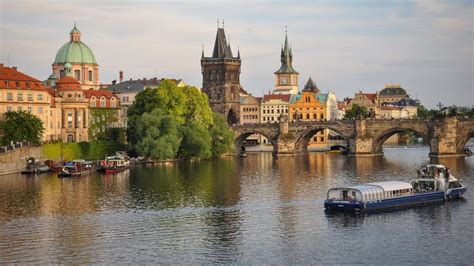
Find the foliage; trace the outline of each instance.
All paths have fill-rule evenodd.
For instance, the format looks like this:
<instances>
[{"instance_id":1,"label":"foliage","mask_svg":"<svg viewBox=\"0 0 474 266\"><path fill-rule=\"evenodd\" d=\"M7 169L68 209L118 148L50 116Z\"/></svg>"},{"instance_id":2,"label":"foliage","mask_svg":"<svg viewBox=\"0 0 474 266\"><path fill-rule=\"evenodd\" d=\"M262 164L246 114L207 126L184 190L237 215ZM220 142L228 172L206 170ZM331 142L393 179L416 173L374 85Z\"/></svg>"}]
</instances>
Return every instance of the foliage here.
<instances>
[{"instance_id":1,"label":"foliage","mask_svg":"<svg viewBox=\"0 0 474 266\"><path fill-rule=\"evenodd\" d=\"M3 145L7 145L12 141L28 141L32 143L36 144L40 143L42 135L45 129L41 120L41 119L34 115L29 112L23 111L7 111L3 116L0 122L0 129L3 133L2 136L1 141Z\"/></svg>"},{"instance_id":2,"label":"foliage","mask_svg":"<svg viewBox=\"0 0 474 266\"><path fill-rule=\"evenodd\" d=\"M213 124L210 128L210 131L212 139L212 146L211 150L212 152L212 156L218 156L225 153L231 151L232 147L234 136L233 132L229 130L229 128L223 116L217 113L213 113Z\"/></svg>"},{"instance_id":3,"label":"foliage","mask_svg":"<svg viewBox=\"0 0 474 266\"><path fill-rule=\"evenodd\" d=\"M212 141L211 136L208 129L201 124L194 121L189 124L182 126L181 131L182 137L178 154L178 156L182 158L199 157L206 158L212 156L211 149L212 146L211 141Z\"/></svg>"},{"instance_id":4,"label":"foliage","mask_svg":"<svg viewBox=\"0 0 474 266\"><path fill-rule=\"evenodd\" d=\"M464 107L458 107L455 105L454 105L447 107L443 107L440 109L434 109L428 110L423 106L418 107L417 112L417 117L426 119L431 118L457 117L474 117L474 108Z\"/></svg>"},{"instance_id":5,"label":"foliage","mask_svg":"<svg viewBox=\"0 0 474 266\"><path fill-rule=\"evenodd\" d=\"M47 144L43 145L43 153L45 158L55 160L67 160L80 159L93 160L105 158L106 155L110 155L115 154L116 151L125 150L126 146L122 144L116 142L98 141L92 142L79 142L61 143Z\"/></svg>"},{"instance_id":6,"label":"foliage","mask_svg":"<svg viewBox=\"0 0 474 266\"><path fill-rule=\"evenodd\" d=\"M347 110L345 114L345 118L348 119L363 119L368 117L369 116L367 108L363 107L360 106L356 104L352 104L351 109Z\"/></svg>"},{"instance_id":7,"label":"foliage","mask_svg":"<svg viewBox=\"0 0 474 266\"><path fill-rule=\"evenodd\" d=\"M137 151L143 156L155 159L167 159L176 157L179 146L180 136L176 120L170 115L164 115L162 111L157 108L150 113L144 113L141 117L141 119L137 121L137 135L141 137L137 145Z\"/></svg>"},{"instance_id":8,"label":"foliage","mask_svg":"<svg viewBox=\"0 0 474 266\"><path fill-rule=\"evenodd\" d=\"M108 130L112 123L118 122L118 109L92 108L90 111L90 122L88 131L91 139L102 140L109 140L108 134Z\"/></svg>"},{"instance_id":9,"label":"foliage","mask_svg":"<svg viewBox=\"0 0 474 266\"><path fill-rule=\"evenodd\" d=\"M208 104L207 96L194 87L177 87L175 82L167 80L162 82L158 88L148 88L136 95L134 104L128 109L128 122L127 134L129 142L135 146L140 155L154 159L166 159L178 157L204 157L217 156L228 150L232 141L232 133L221 116L216 120Z\"/></svg>"},{"instance_id":10,"label":"foliage","mask_svg":"<svg viewBox=\"0 0 474 266\"><path fill-rule=\"evenodd\" d=\"M429 110L428 110L422 105L421 105L417 107L417 117L423 119L425 119L430 118L431 114Z\"/></svg>"}]
</instances>

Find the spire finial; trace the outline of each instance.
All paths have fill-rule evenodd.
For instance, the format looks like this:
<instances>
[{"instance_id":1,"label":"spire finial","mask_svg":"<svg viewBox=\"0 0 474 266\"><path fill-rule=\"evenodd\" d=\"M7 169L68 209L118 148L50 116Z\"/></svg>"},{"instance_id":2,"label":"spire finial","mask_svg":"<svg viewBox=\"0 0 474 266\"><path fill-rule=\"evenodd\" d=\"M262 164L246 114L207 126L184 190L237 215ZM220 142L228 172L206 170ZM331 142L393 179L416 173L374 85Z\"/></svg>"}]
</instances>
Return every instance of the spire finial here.
<instances>
[{"instance_id":1,"label":"spire finial","mask_svg":"<svg viewBox=\"0 0 474 266\"><path fill-rule=\"evenodd\" d=\"M219 28L219 18L217 18L217 28Z\"/></svg>"},{"instance_id":2,"label":"spire finial","mask_svg":"<svg viewBox=\"0 0 474 266\"><path fill-rule=\"evenodd\" d=\"M224 19L222 19L222 27L224 30Z\"/></svg>"},{"instance_id":3,"label":"spire finial","mask_svg":"<svg viewBox=\"0 0 474 266\"><path fill-rule=\"evenodd\" d=\"M285 24L285 34L287 34L287 26Z\"/></svg>"}]
</instances>

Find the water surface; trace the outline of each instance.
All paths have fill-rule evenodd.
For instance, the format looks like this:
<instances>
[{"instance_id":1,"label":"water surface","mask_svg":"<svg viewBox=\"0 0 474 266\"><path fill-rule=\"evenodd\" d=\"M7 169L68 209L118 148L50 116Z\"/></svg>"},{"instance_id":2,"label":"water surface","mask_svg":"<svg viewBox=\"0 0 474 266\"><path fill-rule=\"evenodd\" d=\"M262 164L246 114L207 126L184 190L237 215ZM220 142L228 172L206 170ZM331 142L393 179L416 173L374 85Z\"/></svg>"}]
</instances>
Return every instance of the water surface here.
<instances>
[{"instance_id":1,"label":"water surface","mask_svg":"<svg viewBox=\"0 0 474 266\"><path fill-rule=\"evenodd\" d=\"M209 161L187 162L157 166L138 166L117 175L100 175L71 179L59 179L54 175L27 177L20 175L0 176L0 263L243 263L247 264L332 263L408 264L431 263L469 263L474 257L473 239L474 217L474 158L448 158L435 161L448 165L455 176L460 176L470 189L461 200L409 209L366 215L358 215L325 213L322 207L326 192L330 187L385 180L408 180L414 177L417 168L430 162L427 148L397 149L385 149L385 155L376 157L352 157L320 153L274 158L268 153L248 154L247 158L228 157Z\"/></svg>"}]
</instances>

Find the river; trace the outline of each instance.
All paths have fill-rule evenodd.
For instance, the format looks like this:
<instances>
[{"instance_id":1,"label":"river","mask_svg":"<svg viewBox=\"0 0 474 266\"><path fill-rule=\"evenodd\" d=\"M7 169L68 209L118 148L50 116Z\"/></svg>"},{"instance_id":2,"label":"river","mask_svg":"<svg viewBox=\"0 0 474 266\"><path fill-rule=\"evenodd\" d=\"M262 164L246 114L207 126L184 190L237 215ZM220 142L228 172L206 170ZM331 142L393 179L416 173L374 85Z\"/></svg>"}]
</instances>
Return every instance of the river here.
<instances>
[{"instance_id":1,"label":"river","mask_svg":"<svg viewBox=\"0 0 474 266\"><path fill-rule=\"evenodd\" d=\"M384 180L409 180L415 176L416 169L430 162L427 147L412 148L384 148L385 155L374 157L353 157L321 153L273 158L270 153L249 153L247 158L229 157L214 160L182 162L157 166L138 166L117 175L95 175L87 177L58 179L54 174L29 177L18 175L0 176L0 263L112 263L133 264L170 263L189 264L193 263L281 264L361 263L368 264L437 264L470 263L474 257L474 157L431 160L449 166L453 175L461 177L469 189L462 199L444 203L395 211L360 215L325 213L323 207L326 192L330 187Z\"/></svg>"}]
</instances>

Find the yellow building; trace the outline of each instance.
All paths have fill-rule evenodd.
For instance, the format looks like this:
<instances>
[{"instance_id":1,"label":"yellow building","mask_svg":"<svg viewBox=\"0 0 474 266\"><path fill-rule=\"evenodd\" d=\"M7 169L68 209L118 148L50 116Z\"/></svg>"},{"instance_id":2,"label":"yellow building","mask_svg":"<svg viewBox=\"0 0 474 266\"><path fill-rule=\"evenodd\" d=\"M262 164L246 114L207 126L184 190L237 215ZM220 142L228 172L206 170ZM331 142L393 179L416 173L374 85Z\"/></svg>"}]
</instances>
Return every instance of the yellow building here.
<instances>
[{"instance_id":1,"label":"yellow building","mask_svg":"<svg viewBox=\"0 0 474 266\"><path fill-rule=\"evenodd\" d=\"M327 108L326 103L328 94L320 93L318 88L310 77L302 92L298 94L291 95L289 106L289 116L290 120L303 121L317 121L330 119L326 116L327 112ZM328 138L329 130L323 130L316 133L310 140L308 144L308 148L321 149L328 149Z\"/></svg>"},{"instance_id":2,"label":"yellow building","mask_svg":"<svg viewBox=\"0 0 474 266\"><path fill-rule=\"evenodd\" d=\"M45 130L42 137L42 141L52 140L52 133L50 125L53 114L50 109L51 103L53 99L47 89L42 85L40 81L36 79L18 71L16 67L9 68L0 63L0 114L10 111L27 111L40 118L43 123Z\"/></svg>"}]
</instances>

